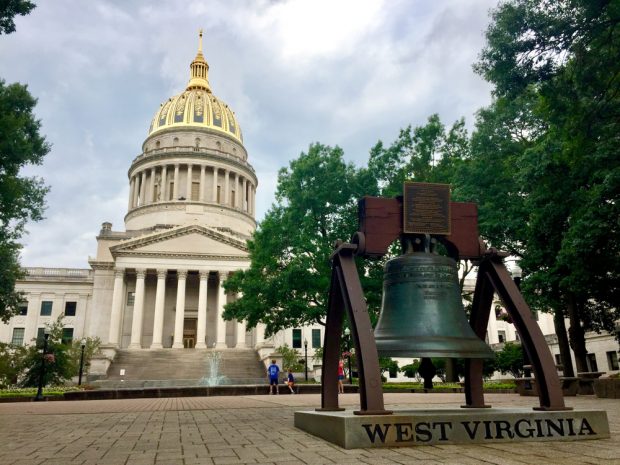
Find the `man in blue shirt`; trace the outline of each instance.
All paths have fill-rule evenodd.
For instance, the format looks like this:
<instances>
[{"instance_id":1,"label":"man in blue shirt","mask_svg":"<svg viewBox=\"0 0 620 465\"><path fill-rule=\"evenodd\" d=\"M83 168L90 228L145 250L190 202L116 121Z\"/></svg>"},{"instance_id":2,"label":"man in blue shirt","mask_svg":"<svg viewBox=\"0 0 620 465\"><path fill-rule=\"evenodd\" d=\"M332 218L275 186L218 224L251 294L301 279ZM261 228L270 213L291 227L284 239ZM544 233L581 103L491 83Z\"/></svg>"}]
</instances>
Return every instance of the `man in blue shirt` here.
<instances>
[{"instance_id":1,"label":"man in blue shirt","mask_svg":"<svg viewBox=\"0 0 620 465\"><path fill-rule=\"evenodd\" d=\"M276 394L279 394L278 377L280 369L276 363L276 359L273 359L271 365L268 367L267 372L269 378L270 388L269 394L272 395L273 393L273 385L276 389Z\"/></svg>"}]
</instances>

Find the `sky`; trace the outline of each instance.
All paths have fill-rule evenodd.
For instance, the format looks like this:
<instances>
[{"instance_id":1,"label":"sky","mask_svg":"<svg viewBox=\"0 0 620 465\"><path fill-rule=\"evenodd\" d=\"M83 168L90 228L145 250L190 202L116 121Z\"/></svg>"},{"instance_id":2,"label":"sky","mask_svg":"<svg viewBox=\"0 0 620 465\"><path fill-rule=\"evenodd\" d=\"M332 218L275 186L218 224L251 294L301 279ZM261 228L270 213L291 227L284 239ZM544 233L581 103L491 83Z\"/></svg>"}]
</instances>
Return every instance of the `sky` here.
<instances>
[{"instance_id":1,"label":"sky","mask_svg":"<svg viewBox=\"0 0 620 465\"><path fill-rule=\"evenodd\" d=\"M431 114L438 113L446 126L464 116L468 129L473 127L476 111L491 102L491 87L471 70L484 44L484 35L495 0L169 0L162 2L131 0L41 0L30 15L16 18L16 33L0 36L0 77L8 83L23 82L38 100L35 113L52 148L41 166L27 168L23 174L42 177L50 188L44 220L28 224L21 257L23 266L88 268L88 257L96 254L96 237L104 221L112 222L114 230L123 230L129 191L127 173L133 159L138 156L152 118L161 103L184 90L189 78L189 65L197 52L199 28L204 30L203 50L210 67L209 78L214 93L234 110L243 132L244 144L259 181L256 202L256 219L260 221L273 203L279 169L287 166L314 142L343 147L346 160L364 167L371 147L380 140L389 145L403 127L423 125Z\"/></svg>"}]
</instances>

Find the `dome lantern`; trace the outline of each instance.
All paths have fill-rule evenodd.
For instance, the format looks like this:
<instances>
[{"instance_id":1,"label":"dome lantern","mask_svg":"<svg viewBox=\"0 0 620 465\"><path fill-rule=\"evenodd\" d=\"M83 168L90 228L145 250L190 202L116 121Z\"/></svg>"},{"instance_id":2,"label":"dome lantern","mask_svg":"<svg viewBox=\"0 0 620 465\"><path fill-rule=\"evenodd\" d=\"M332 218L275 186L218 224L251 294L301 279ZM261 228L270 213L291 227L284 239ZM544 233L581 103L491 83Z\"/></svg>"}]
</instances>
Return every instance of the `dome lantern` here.
<instances>
[{"instance_id":1,"label":"dome lantern","mask_svg":"<svg viewBox=\"0 0 620 465\"><path fill-rule=\"evenodd\" d=\"M196 56L190 65L190 80L186 90L199 89L203 89L210 93L211 91L208 79L209 66L202 52L202 38L203 34L202 29L199 32L199 44L198 51Z\"/></svg>"}]
</instances>

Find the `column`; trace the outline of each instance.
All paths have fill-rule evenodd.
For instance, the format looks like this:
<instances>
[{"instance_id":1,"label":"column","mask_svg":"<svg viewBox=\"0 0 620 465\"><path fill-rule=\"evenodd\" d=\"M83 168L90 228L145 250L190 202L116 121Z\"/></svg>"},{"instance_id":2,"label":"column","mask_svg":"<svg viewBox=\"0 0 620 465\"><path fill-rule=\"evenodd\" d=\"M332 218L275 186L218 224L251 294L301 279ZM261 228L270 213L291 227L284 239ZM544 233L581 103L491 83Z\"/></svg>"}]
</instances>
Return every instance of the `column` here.
<instances>
[{"instance_id":1,"label":"column","mask_svg":"<svg viewBox=\"0 0 620 465\"><path fill-rule=\"evenodd\" d=\"M161 186L160 190L161 194L161 201L167 201L168 199L168 192L167 171L167 165L162 166Z\"/></svg>"},{"instance_id":2,"label":"column","mask_svg":"<svg viewBox=\"0 0 620 465\"><path fill-rule=\"evenodd\" d=\"M110 321L108 344L119 346L121 314L122 305L124 294L123 290L124 278L124 268L117 268L114 272L114 284L112 300L112 305Z\"/></svg>"},{"instance_id":3,"label":"column","mask_svg":"<svg viewBox=\"0 0 620 465\"><path fill-rule=\"evenodd\" d=\"M25 344L31 344L33 339L35 339L37 335L37 323L40 312L41 300L41 293L28 293L28 305L25 328L24 341Z\"/></svg>"},{"instance_id":4,"label":"column","mask_svg":"<svg viewBox=\"0 0 620 465\"><path fill-rule=\"evenodd\" d=\"M175 164L174 167L174 177L173 196L173 200L178 200L178 194L179 174L179 164Z\"/></svg>"},{"instance_id":5,"label":"column","mask_svg":"<svg viewBox=\"0 0 620 465\"><path fill-rule=\"evenodd\" d=\"M138 206L139 187L139 179L137 174L133 176L134 182L133 207L135 207L134 208Z\"/></svg>"},{"instance_id":6,"label":"column","mask_svg":"<svg viewBox=\"0 0 620 465\"><path fill-rule=\"evenodd\" d=\"M256 338L255 347L256 349L260 348L264 345L265 339L265 324L263 323L258 323L255 330L255 340Z\"/></svg>"},{"instance_id":7,"label":"column","mask_svg":"<svg viewBox=\"0 0 620 465\"><path fill-rule=\"evenodd\" d=\"M192 195L191 197L192 191L192 164L188 164L187 166L187 170L186 191L186 198L188 201L192 200Z\"/></svg>"},{"instance_id":8,"label":"column","mask_svg":"<svg viewBox=\"0 0 620 465\"><path fill-rule=\"evenodd\" d=\"M253 184L250 183L248 191L248 212L253 215L254 211L254 199Z\"/></svg>"},{"instance_id":9,"label":"column","mask_svg":"<svg viewBox=\"0 0 620 465\"><path fill-rule=\"evenodd\" d=\"M205 165L201 163L200 178L199 199L199 201L204 202L205 198L204 194L205 186Z\"/></svg>"},{"instance_id":10,"label":"column","mask_svg":"<svg viewBox=\"0 0 620 465\"><path fill-rule=\"evenodd\" d=\"M159 349L163 348L162 341L164 317L164 311L165 293L167 270L165 269L157 269L157 280L156 295L154 315L153 335L151 349Z\"/></svg>"},{"instance_id":11,"label":"column","mask_svg":"<svg viewBox=\"0 0 620 465\"><path fill-rule=\"evenodd\" d=\"M132 177L130 180L129 198L128 203L128 210L132 208L133 206L133 201L135 185L135 179Z\"/></svg>"},{"instance_id":12,"label":"column","mask_svg":"<svg viewBox=\"0 0 620 465\"><path fill-rule=\"evenodd\" d=\"M152 167L150 171L149 197L148 195L149 204L150 203L154 203L155 201L155 180L156 168Z\"/></svg>"},{"instance_id":13,"label":"column","mask_svg":"<svg viewBox=\"0 0 620 465\"><path fill-rule=\"evenodd\" d=\"M202 349L207 348L206 341L206 331L207 309L207 303L208 281L209 271L200 271L200 282L199 291L198 310L197 333L197 339L195 347L198 349Z\"/></svg>"},{"instance_id":14,"label":"column","mask_svg":"<svg viewBox=\"0 0 620 465\"><path fill-rule=\"evenodd\" d=\"M186 280L187 276L187 270L177 270L178 282L177 288L176 309L175 317L174 336L172 348L183 348L183 334L185 303Z\"/></svg>"},{"instance_id":15,"label":"column","mask_svg":"<svg viewBox=\"0 0 620 465\"><path fill-rule=\"evenodd\" d=\"M224 289L223 284L227 277L227 273L219 271L219 286L217 304L217 318L216 322L217 328L216 344L215 348L227 348L226 341L226 321L221 318L224 310L224 306L226 303L226 294Z\"/></svg>"},{"instance_id":16,"label":"column","mask_svg":"<svg viewBox=\"0 0 620 465\"><path fill-rule=\"evenodd\" d=\"M131 341L128 349L140 349L141 347L142 328L143 314L144 300L145 280L146 270L142 269L138 269L136 272L136 287L131 332Z\"/></svg>"},{"instance_id":17,"label":"column","mask_svg":"<svg viewBox=\"0 0 620 465\"><path fill-rule=\"evenodd\" d=\"M235 205L232 207L239 208L241 195L240 188L240 174L236 172L235 179Z\"/></svg>"},{"instance_id":18,"label":"column","mask_svg":"<svg viewBox=\"0 0 620 465\"><path fill-rule=\"evenodd\" d=\"M236 349L247 349L246 342L246 322L242 320L241 321L237 320L236 337L237 335L236 342ZM238 293L236 297L237 300L241 298L243 294Z\"/></svg>"},{"instance_id":19,"label":"column","mask_svg":"<svg viewBox=\"0 0 620 465\"><path fill-rule=\"evenodd\" d=\"M218 175L218 168L214 167L213 170L214 170L213 175L212 199L213 203L217 203L217 195Z\"/></svg>"},{"instance_id":20,"label":"column","mask_svg":"<svg viewBox=\"0 0 620 465\"><path fill-rule=\"evenodd\" d=\"M241 205L242 212L247 210L246 197L246 193L247 181L244 177L242 180Z\"/></svg>"},{"instance_id":21,"label":"column","mask_svg":"<svg viewBox=\"0 0 620 465\"><path fill-rule=\"evenodd\" d=\"M139 197L140 205L144 205L146 202L145 203L146 189L146 170L141 171L141 178L140 193Z\"/></svg>"},{"instance_id":22,"label":"column","mask_svg":"<svg viewBox=\"0 0 620 465\"><path fill-rule=\"evenodd\" d=\"M225 170L224 175L224 205L229 205L230 189L230 184L229 180L230 176L230 170Z\"/></svg>"}]
</instances>

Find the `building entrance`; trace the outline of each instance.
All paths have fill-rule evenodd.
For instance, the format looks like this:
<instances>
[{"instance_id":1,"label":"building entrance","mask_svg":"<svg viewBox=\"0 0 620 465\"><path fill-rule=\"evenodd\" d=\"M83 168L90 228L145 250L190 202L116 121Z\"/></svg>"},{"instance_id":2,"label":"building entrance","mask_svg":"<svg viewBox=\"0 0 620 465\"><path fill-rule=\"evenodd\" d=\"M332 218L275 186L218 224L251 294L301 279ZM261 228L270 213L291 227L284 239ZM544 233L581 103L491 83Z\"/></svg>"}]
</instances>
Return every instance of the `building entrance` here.
<instances>
[{"instance_id":1,"label":"building entrance","mask_svg":"<svg viewBox=\"0 0 620 465\"><path fill-rule=\"evenodd\" d=\"M184 318L183 341L184 348L194 349L196 341L197 319L195 318Z\"/></svg>"}]
</instances>

